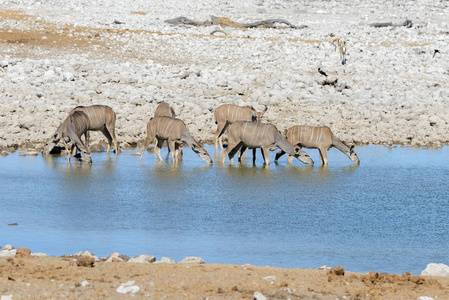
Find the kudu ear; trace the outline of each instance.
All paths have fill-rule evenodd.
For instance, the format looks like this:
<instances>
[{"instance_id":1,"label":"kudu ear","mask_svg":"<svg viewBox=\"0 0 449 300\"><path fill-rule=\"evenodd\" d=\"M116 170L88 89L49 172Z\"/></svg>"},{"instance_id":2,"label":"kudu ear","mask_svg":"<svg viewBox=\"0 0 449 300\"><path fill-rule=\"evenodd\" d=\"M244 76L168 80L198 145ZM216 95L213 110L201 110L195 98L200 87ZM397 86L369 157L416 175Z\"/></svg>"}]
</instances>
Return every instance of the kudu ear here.
<instances>
[{"instance_id":1,"label":"kudu ear","mask_svg":"<svg viewBox=\"0 0 449 300\"><path fill-rule=\"evenodd\" d=\"M350 151L351 153L354 152L355 146L353 145L350 146Z\"/></svg>"},{"instance_id":2,"label":"kudu ear","mask_svg":"<svg viewBox=\"0 0 449 300\"><path fill-rule=\"evenodd\" d=\"M265 108L262 113L264 113L268 110L268 106L265 105Z\"/></svg>"},{"instance_id":3,"label":"kudu ear","mask_svg":"<svg viewBox=\"0 0 449 300\"><path fill-rule=\"evenodd\" d=\"M297 146L296 145L294 149L295 153L295 154L299 154L301 150L301 148Z\"/></svg>"}]
</instances>

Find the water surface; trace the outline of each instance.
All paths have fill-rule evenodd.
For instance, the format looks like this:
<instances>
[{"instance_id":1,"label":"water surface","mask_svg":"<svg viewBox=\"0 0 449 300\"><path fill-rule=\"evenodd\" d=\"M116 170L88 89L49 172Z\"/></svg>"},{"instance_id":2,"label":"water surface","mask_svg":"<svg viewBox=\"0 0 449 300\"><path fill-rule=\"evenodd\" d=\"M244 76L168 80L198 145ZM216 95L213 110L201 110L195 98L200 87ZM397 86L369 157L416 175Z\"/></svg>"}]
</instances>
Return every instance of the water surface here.
<instances>
[{"instance_id":1,"label":"water surface","mask_svg":"<svg viewBox=\"0 0 449 300\"><path fill-rule=\"evenodd\" d=\"M306 166L297 160L291 165L283 156L279 163L264 169L260 154L255 166L251 162L251 153L246 164L221 164L212 147L207 148L216 163L212 166L207 165L189 149L184 149L184 159L175 167L169 159L158 163L153 153L145 153L142 163L133 154L137 151L126 151L110 159L104 152L92 154L93 164L74 162L68 165L65 156L20 156L17 152L6 157L0 157L0 245L10 244L53 255L71 254L81 251L88 250L101 257L116 251L126 255L151 254L160 259L163 255L177 261L187 256L200 256L207 262L242 264L296 268L315 268L325 264L329 266L342 265L346 270L362 272L419 273L431 262L449 263L449 190L447 180L449 173L449 149L430 150L373 146L364 146L356 149L362 163L358 167L336 149L329 150L329 168ZM317 150L305 150L319 163ZM7 226L16 222L19 226Z\"/></svg>"}]
</instances>

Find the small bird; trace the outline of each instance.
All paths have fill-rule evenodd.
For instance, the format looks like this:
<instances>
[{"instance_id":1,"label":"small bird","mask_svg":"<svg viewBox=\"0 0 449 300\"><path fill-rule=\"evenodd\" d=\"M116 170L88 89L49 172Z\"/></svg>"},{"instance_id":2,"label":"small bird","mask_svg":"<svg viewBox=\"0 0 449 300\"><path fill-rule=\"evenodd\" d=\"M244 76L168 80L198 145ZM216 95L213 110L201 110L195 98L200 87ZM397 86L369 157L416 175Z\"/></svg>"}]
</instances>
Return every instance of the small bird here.
<instances>
[{"instance_id":1,"label":"small bird","mask_svg":"<svg viewBox=\"0 0 449 300\"><path fill-rule=\"evenodd\" d=\"M322 75L326 77L329 76L320 68L318 68L318 72Z\"/></svg>"},{"instance_id":2,"label":"small bird","mask_svg":"<svg viewBox=\"0 0 449 300\"><path fill-rule=\"evenodd\" d=\"M434 58L437 53L441 53L440 52L438 49L434 49L434 53L432 58Z\"/></svg>"}]
</instances>

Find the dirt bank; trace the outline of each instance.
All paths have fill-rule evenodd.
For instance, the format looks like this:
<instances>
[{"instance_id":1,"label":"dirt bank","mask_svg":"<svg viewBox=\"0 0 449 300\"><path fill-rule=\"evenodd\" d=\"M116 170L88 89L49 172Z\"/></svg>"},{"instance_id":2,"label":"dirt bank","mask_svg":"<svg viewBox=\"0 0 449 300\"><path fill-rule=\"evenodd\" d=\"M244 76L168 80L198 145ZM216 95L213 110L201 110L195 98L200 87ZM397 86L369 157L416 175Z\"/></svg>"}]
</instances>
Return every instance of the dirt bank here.
<instances>
[{"instance_id":1,"label":"dirt bank","mask_svg":"<svg viewBox=\"0 0 449 300\"><path fill-rule=\"evenodd\" d=\"M437 299L448 299L449 278L439 277L412 276L408 274L397 275L372 273L364 274L344 272L343 268L335 268L329 271L302 269L286 269L245 265L203 264L147 264L116 262L96 262L93 267L79 267L73 259L53 257L17 257L0 258L0 295L7 296L12 295L12 299L54 299L61 298L96 299L100 298L113 299L122 299L124 295L116 290L125 283L139 291L132 295L139 298L166 299L252 299L260 293L270 299L417 299L423 295Z\"/></svg>"}]
</instances>

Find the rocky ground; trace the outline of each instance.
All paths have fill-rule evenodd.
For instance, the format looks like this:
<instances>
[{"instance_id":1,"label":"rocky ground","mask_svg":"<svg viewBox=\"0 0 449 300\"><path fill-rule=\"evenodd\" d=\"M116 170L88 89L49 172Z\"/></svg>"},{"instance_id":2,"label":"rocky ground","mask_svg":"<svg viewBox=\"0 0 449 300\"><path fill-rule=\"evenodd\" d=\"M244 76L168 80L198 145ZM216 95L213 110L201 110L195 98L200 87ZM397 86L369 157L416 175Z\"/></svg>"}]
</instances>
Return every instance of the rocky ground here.
<instances>
[{"instance_id":1,"label":"rocky ground","mask_svg":"<svg viewBox=\"0 0 449 300\"><path fill-rule=\"evenodd\" d=\"M394 144L418 146L441 146L447 144L449 127L448 91L449 73L448 46L449 26L447 19L449 5L448 1L364 1L355 7L344 1L247 1L243 4L235 1L146 1L140 0L116 2L104 1L48 1L10 0L0 3L0 148L10 150L14 148L40 148L72 108L77 105L104 104L111 106L118 114L117 129L121 148L141 145L146 134L145 127L158 102L165 101L173 105L179 117L186 122L193 136L202 141L211 142L215 129L213 110L221 104L253 105L258 109L268 106L265 121L275 123L280 131L296 124L327 125L345 142L360 144ZM172 25L163 21L182 16L198 21L209 21L211 15L227 18L231 21L245 23L269 19L283 19L296 26L307 25L301 30L278 22L275 28L259 28L243 29L230 22L231 26L204 26ZM346 41L347 63L342 66L339 56L329 41L330 35ZM411 20L411 26L372 27L371 23L388 22L398 26L407 19ZM93 134L93 144L105 138ZM321 75L318 68L326 72L328 77Z\"/></svg>"},{"instance_id":2,"label":"rocky ground","mask_svg":"<svg viewBox=\"0 0 449 300\"><path fill-rule=\"evenodd\" d=\"M154 257L139 262L123 261L120 255L111 255L107 261L94 259L90 253L80 253L74 256L52 257L35 254L31 255L28 248L2 250L0 254L14 251L14 255L0 256L0 294L2 300L13 299L96 299L100 298L111 299L135 298L166 299L337 299L417 299L421 300L442 299L449 299L449 277L433 276L418 276L407 273L399 275L372 272L365 274L346 272L343 267L323 268L319 270L303 269L288 269L242 265L205 264L199 259L189 258L177 263L169 260L154 261Z\"/></svg>"}]
</instances>

